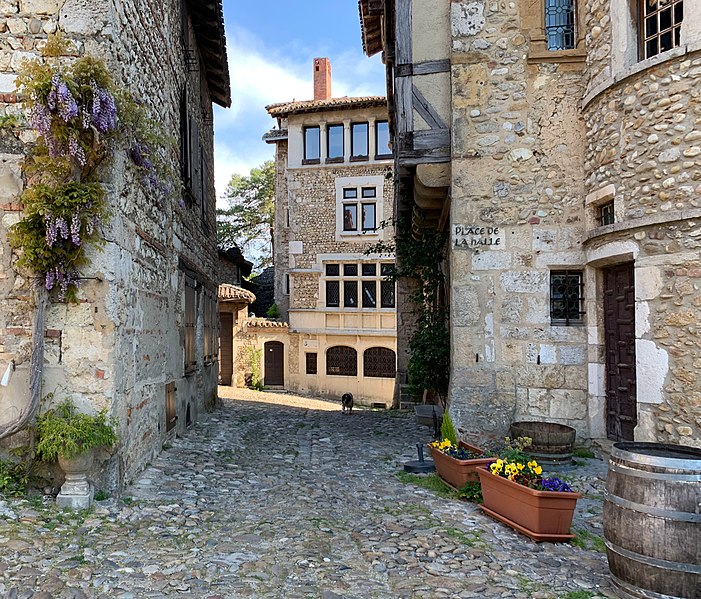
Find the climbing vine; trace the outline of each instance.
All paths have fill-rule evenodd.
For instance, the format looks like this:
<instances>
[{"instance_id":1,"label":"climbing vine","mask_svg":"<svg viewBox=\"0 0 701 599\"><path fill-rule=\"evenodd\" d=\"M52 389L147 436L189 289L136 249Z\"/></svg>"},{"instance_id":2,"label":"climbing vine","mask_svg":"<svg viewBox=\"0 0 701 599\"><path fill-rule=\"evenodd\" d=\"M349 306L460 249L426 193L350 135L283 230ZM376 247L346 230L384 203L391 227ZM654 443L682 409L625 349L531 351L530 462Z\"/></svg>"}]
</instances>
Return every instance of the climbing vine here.
<instances>
[{"instance_id":1,"label":"climbing vine","mask_svg":"<svg viewBox=\"0 0 701 599\"><path fill-rule=\"evenodd\" d=\"M445 289L445 276L441 267L446 255L446 234L438 231L424 231L418 239L413 236L410 222L382 223L385 227L391 224L395 226L396 236L392 243L379 242L365 253L395 253L396 265L387 279L396 281L403 277L415 281L415 288L409 296L416 316L416 329L409 340L410 356L408 366L408 378L414 394L420 394L424 389L437 393L441 402L445 403L448 388L450 367L450 336L447 325L448 312L443 300Z\"/></svg>"},{"instance_id":2,"label":"climbing vine","mask_svg":"<svg viewBox=\"0 0 701 599\"><path fill-rule=\"evenodd\" d=\"M17 88L27 112L29 124L37 133L37 140L23 164L27 183L21 198L24 208L24 218L10 229L10 242L15 249L21 250L18 266L28 270L41 278L47 291L54 292L59 300L76 301L80 269L88 264L87 248L101 248L104 244L103 229L110 216L98 168L107 160L111 159L118 148L125 148L128 157L139 175L138 180L149 193L159 198L167 197L178 188L173 182L179 180L167 159L174 143L163 131L163 127L148 117L145 106L123 90L118 89L103 61L87 55L66 64L58 58L67 52L70 43L55 35L47 44L42 59L25 62L17 78Z\"/></svg>"}]
</instances>

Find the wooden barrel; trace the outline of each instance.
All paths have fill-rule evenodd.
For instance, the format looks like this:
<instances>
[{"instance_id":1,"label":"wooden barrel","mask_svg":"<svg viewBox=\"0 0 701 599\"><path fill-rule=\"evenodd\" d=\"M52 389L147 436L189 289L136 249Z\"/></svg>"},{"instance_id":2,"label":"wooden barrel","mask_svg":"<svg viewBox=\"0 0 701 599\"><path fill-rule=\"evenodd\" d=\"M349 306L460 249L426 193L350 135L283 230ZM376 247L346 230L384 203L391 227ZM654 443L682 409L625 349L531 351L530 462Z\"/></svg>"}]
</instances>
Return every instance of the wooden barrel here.
<instances>
[{"instance_id":1,"label":"wooden barrel","mask_svg":"<svg viewBox=\"0 0 701 599\"><path fill-rule=\"evenodd\" d=\"M556 423L521 421L512 423L510 427L510 434L512 439L520 437L528 437L532 439L532 444L525 450L538 461L544 463L564 463L571 462L576 433L575 429L566 425Z\"/></svg>"},{"instance_id":2,"label":"wooden barrel","mask_svg":"<svg viewBox=\"0 0 701 599\"><path fill-rule=\"evenodd\" d=\"M610 458L605 494L603 521L608 560L613 582L621 597L640 599L666 598L701 599L701 450L690 447L649 443L615 443Z\"/></svg>"}]
</instances>

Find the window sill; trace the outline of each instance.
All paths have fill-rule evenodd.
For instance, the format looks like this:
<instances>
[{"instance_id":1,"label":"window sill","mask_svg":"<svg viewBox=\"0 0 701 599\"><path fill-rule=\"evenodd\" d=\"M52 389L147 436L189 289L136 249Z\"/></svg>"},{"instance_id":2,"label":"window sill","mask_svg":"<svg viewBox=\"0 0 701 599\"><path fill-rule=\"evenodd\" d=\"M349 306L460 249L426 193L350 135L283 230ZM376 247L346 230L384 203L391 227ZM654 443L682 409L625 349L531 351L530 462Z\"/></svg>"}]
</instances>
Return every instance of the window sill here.
<instances>
[{"instance_id":1,"label":"window sill","mask_svg":"<svg viewBox=\"0 0 701 599\"><path fill-rule=\"evenodd\" d=\"M393 158L393 154L377 154L379 155L375 155L374 160L390 160Z\"/></svg>"},{"instance_id":2,"label":"window sill","mask_svg":"<svg viewBox=\"0 0 701 599\"><path fill-rule=\"evenodd\" d=\"M320 163L320 159L303 159L302 161L302 165L319 165Z\"/></svg>"},{"instance_id":3,"label":"window sill","mask_svg":"<svg viewBox=\"0 0 701 599\"><path fill-rule=\"evenodd\" d=\"M327 158L325 161L326 164L339 164L344 162L344 157L338 157L336 158Z\"/></svg>"},{"instance_id":4,"label":"window sill","mask_svg":"<svg viewBox=\"0 0 701 599\"><path fill-rule=\"evenodd\" d=\"M350 162L366 162L370 159L368 155L360 155L358 156L351 156L350 158Z\"/></svg>"},{"instance_id":5,"label":"window sill","mask_svg":"<svg viewBox=\"0 0 701 599\"><path fill-rule=\"evenodd\" d=\"M556 50L552 51L547 49L545 45L541 47L536 47L536 49L529 52L527 60L530 63L580 63L584 66L586 59L586 50L583 48L577 48L565 50Z\"/></svg>"},{"instance_id":6,"label":"window sill","mask_svg":"<svg viewBox=\"0 0 701 599\"><path fill-rule=\"evenodd\" d=\"M550 326L557 326L580 327L584 327L584 321L569 321L569 322L562 320L551 320Z\"/></svg>"}]
</instances>

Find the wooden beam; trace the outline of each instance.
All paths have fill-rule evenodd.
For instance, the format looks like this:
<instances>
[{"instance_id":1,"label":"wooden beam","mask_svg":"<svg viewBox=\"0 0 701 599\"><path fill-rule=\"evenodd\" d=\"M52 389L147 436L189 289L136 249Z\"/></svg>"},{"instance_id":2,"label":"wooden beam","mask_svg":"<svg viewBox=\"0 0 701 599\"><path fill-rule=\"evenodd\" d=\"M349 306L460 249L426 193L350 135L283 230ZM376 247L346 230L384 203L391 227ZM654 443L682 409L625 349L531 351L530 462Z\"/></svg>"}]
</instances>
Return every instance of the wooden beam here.
<instances>
[{"instance_id":1,"label":"wooden beam","mask_svg":"<svg viewBox=\"0 0 701 599\"><path fill-rule=\"evenodd\" d=\"M412 84L412 90L413 106L419 114L429 126L432 129L449 129L445 123L435 109L422 94L415 85Z\"/></svg>"},{"instance_id":2,"label":"wooden beam","mask_svg":"<svg viewBox=\"0 0 701 599\"><path fill-rule=\"evenodd\" d=\"M413 135L413 146L415 150L435 150L443 148L449 149L451 140L450 131L449 129L434 129L429 131L415 131Z\"/></svg>"},{"instance_id":3,"label":"wooden beam","mask_svg":"<svg viewBox=\"0 0 701 599\"><path fill-rule=\"evenodd\" d=\"M396 15L396 57L399 64L413 62L412 51L412 0L397 0Z\"/></svg>"},{"instance_id":4,"label":"wooden beam","mask_svg":"<svg viewBox=\"0 0 701 599\"><path fill-rule=\"evenodd\" d=\"M413 111L412 86L410 78L401 78L396 80L395 98L396 102L397 126L399 133L405 133L413 130L414 126Z\"/></svg>"},{"instance_id":5,"label":"wooden beam","mask_svg":"<svg viewBox=\"0 0 701 599\"><path fill-rule=\"evenodd\" d=\"M417 63L401 64L397 64L395 67L395 76L398 77L416 76L433 74L437 73L450 72L450 59L441 59L443 60L426 61Z\"/></svg>"}]
</instances>

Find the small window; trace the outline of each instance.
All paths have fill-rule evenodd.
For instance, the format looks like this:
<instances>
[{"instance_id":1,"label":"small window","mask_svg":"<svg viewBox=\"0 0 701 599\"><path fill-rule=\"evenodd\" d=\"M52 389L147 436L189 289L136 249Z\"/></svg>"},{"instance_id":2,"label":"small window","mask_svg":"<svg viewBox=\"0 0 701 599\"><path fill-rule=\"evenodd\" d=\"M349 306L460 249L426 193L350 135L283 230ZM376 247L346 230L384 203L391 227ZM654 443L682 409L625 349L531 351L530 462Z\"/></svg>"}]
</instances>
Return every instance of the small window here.
<instances>
[{"instance_id":1,"label":"small window","mask_svg":"<svg viewBox=\"0 0 701 599\"><path fill-rule=\"evenodd\" d=\"M344 204L343 209L343 231L358 231L357 212L357 204Z\"/></svg>"},{"instance_id":2,"label":"small window","mask_svg":"<svg viewBox=\"0 0 701 599\"><path fill-rule=\"evenodd\" d=\"M598 219L601 226L609 225L614 223L615 219L614 214L614 202L612 201L607 203L600 206L599 209Z\"/></svg>"},{"instance_id":3,"label":"small window","mask_svg":"<svg viewBox=\"0 0 701 599\"><path fill-rule=\"evenodd\" d=\"M326 369L327 375L346 376L357 376L357 354L356 350L350 347L342 346L335 346L328 349L326 355Z\"/></svg>"},{"instance_id":4,"label":"small window","mask_svg":"<svg viewBox=\"0 0 701 599\"><path fill-rule=\"evenodd\" d=\"M385 277L390 276L394 273L394 264L390 263L381 263L380 268L381 276Z\"/></svg>"},{"instance_id":5,"label":"small window","mask_svg":"<svg viewBox=\"0 0 701 599\"><path fill-rule=\"evenodd\" d=\"M381 300L381 308L395 308L395 283L392 281L386 281L382 280L380 284Z\"/></svg>"},{"instance_id":6,"label":"small window","mask_svg":"<svg viewBox=\"0 0 701 599\"><path fill-rule=\"evenodd\" d=\"M354 263L350 263L352 264L344 264L343 271L344 276L349 277L353 277L357 276L358 270L358 265Z\"/></svg>"},{"instance_id":7,"label":"small window","mask_svg":"<svg viewBox=\"0 0 701 599\"><path fill-rule=\"evenodd\" d=\"M575 47L575 0L545 0L545 27L548 49L552 51L574 49Z\"/></svg>"},{"instance_id":8,"label":"small window","mask_svg":"<svg viewBox=\"0 0 701 599\"><path fill-rule=\"evenodd\" d=\"M392 153L390 146L389 127L388 121L377 121L375 124L376 139L375 150L376 157L389 157Z\"/></svg>"},{"instance_id":9,"label":"small window","mask_svg":"<svg viewBox=\"0 0 701 599\"><path fill-rule=\"evenodd\" d=\"M330 125L327 129L327 157L332 160L337 159L343 159L344 155L344 129L343 125Z\"/></svg>"},{"instance_id":10,"label":"small window","mask_svg":"<svg viewBox=\"0 0 701 599\"><path fill-rule=\"evenodd\" d=\"M353 308L358 307L358 283L355 279L351 281L343 281L344 299L344 307Z\"/></svg>"},{"instance_id":11,"label":"small window","mask_svg":"<svg viewBox=\"0 0 701 599\"><path fill-rule=\"evenodd\" d=\"M391 349L379 347L368 348L364 353L363 357L364 377L394 378L396 374L396 359L395 352Z\"/></svg>"},{"instance_id":12,"label":"small window","mask_svg":"<svg viewBox=\"0 0 701 599\"><path fill-rule=\"evenodd\" d=\"M340 281L326 281L326 307L340 307Z\"/></svg>"},{"instance_id":13,"label":"small window","mask_svg":"<svg viewBox=\"0 0 701 599\"><path fill-rule=\"evenodd\" d=\"M365 277L375 277L377 272L377 265L374 263L364 263L361 268L362 276Z\"/></svg>"},{"instance_id":14,"label":"small window","mask_svg":"<svg viewBox=\"0 0 701 599\"><path fill-rule=\"evenodd\" d=\"M376 188L374 187L363 187L362 190L362 198L375 198L376 196Z\"/></svg>"},{"instance_id":15,"label":"small window","mask_svg":"<svg viewBox=\"0 0 701 599\"><path fill-rule=\"evenodd\" d=\"M368 159L368 123L353 123L351 126L351 154L354 159Z\"/></svg>"},{"instance_id":16,"label":"small window","mask_svg":"<svg viewBox=\"0 0 701 599\"><path fill-rule=\"evenodd\" d=\"M684 12L683 0L640 0L641 30L640 34L641 42L641 60L660 54L680 45L680 35Z\"/></svg>"},{"instance_id":17,"label":"small window","mask_svg":"<svg viewBox=\"0 0 701 599\"><path fill-rule=\"evenodd\" d=\"M583 273L579 271L550 271L550 307L551 325L563 325L582 324L584 311L583 282Z\"/></svg>"},{"instance_id":18,"label":"small window","mask_svg":"<svg viewBox=\"0 0 701 599\"><path fill-rule=\"evenodd\" d=\"M362 308L375 308L377 305L377 286L376 281L362 281Z\"/></svg>"},{"instance_id":19,"label":"small window","mask_svg":"<svg viewBox=\"0 0 701 599\"><path fill-rule=\"evenodd\" d=\"M306 374L311 375L317 375L317 353L313 353L306 353Z\"/></svg>"},{"instance_id":20,"label":"small window","mask_svg":"<svg viewBox=\"0 0 701 599\"><path fill-rule=\"evenodd\" d=\"M358 197L358 193L357 188L344 188L343 191L343 199L355 199Z\"/></svg>"},{"instance_id":21,"label":"small window","mask_svg":"<svg viewBox=\"0 0 701 599\"><path fill-rule=\"evenodd\" d=\"M304 127L304 159L308 161L318 161L320 158L320 130L318 126L314 127Z\"/></svg>"},{"instance_id":22,"label":"small window","mask_svg":"<svg viewBox=\"0 0 701 599\"><path fill-rule=\"evenodd\" d=\"M375 203L362 203L362 227L363 231L376 231L376 221L375 214L376 208Z\"/></svg>"},{"instance_id":23,"label":"small window","mask_svg":"<svg viewBox=\"0 0 701 599\"><path fill-rule=\"evenodd\" d=\"M326 276L339 276L340 272L340 265L338 264L326 264L325 270L326 274Z\"/></svg>"},{"instance_id":24,"label":"small window","mask_svg":"<svg viewBox=\"0 0 701 599\"><path fill-rule=\"evenodd\" d=\"M287 295L291 294L290 293L290 275L285 273L284 278L284 286L283 293Z\"/></svg>"}]
</instances>

